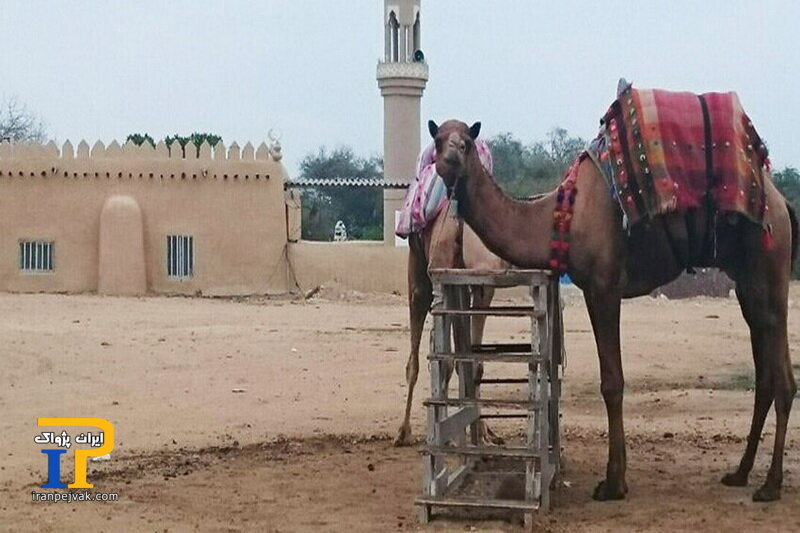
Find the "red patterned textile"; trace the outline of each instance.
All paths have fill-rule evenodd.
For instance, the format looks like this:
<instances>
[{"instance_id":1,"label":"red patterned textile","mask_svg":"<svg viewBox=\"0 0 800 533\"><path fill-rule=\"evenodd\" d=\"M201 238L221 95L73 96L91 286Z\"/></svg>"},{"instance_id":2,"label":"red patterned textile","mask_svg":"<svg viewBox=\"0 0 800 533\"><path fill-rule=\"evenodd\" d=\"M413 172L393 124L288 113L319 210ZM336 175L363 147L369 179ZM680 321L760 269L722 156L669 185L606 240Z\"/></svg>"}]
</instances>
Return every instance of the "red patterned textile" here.
<instances>
[{"instance_id":1,"label":"red patterned textile","mask_svg":"<svg viewBox=\"0 0 800 533\"><path fill-rule=\"evenodd\" d=\"M570 240L570 228L574 210L574 205L577 194L577 170L586 155L584 151L573 163L558 188L554 213L553 231L550 243L550 258L549 265L553 271L563 274L567 272L568 268Z\"/></svg>"},{"instance_id":2,"label":"red patterned textile","mask_svg":"<svg viewBox=\"0 0 800 533\"><path fill-rule=\"evenodd\" d=\"M767 150L742 107L735 93L708 93L701 95L686 92L634 89L629 85L623 85L617 99L605 114L599 140L590 147L600 151L594 157L608 176L619 202L631 225L645 218L660 214L697 208L707 202L718 211L741 213L756 223L762 223L765 206L764 181L769 178L770 169Z\"/></svg>"}]
</instances>

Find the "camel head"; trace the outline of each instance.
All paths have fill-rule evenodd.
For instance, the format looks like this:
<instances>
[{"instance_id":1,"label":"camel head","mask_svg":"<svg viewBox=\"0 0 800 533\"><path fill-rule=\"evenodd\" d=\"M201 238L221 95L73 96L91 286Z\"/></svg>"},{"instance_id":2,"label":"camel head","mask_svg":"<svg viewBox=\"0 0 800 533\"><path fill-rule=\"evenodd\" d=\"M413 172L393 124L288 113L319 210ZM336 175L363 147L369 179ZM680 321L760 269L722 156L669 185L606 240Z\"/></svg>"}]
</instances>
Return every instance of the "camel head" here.
<instances>
[{"instance_id":1,"label":"camel head","mask_svg":"<svg viewBox=\"0 0 800 533\"><path fill-rule=\"evenodd\" d=\"M448 194L452 192L459 179L466 175L468 157L475 151L475 140L479 135L481 123L477 122L470 127L458 120L448 120L438 127L433 120L428 122L429 131L434 140L436 151L436 173L442 177L448 189Z\"/></svg>"}]
</instances>

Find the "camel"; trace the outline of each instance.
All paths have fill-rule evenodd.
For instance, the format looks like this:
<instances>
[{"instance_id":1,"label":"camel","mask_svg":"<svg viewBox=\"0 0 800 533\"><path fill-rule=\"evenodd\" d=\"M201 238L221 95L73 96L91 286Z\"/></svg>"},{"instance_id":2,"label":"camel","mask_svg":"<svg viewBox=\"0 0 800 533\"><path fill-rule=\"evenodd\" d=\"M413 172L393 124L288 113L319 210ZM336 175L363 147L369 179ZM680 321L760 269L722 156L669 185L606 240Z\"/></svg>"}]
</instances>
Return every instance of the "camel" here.
<instances>
[{"instance_id":1,"label":"camel","mask_svg":"<svg viewBox=\"0 0 800 533\"><path fill-rule=\"evenodd\" d=\"M407 391L406 406L403 421L394 442L395 446L407 446L412 444L410 420L414 389L419 373L419 350L425 321L433 300L433 286L427 271L432 268L469 268L485 270L502 270L508 268L508 264L488 250L471 228L462 224L446 208L420 233L412 233L409 237L408 288L411 348L406 367ZM476 286L470 288L471 302L472 307L489 307L494 295L494 288ZM483 337L486 316L472 317L470 325L472 344L480 344ZM495 443L501 441L485 424L481 424L481 439ZM482 367L478 367L475 379L479 382L482 374Z\"/></svg>"},{"instance_id":2,"label":"camel","mask_svg":"<svg viewBox=\"0 0 800 533\"><path fill-rule=\"evenodd\" d=\"M620 299L644 295L677 277L684 268L694 266L686 263L688 242L705 242L711 227L715 227L717 253L705 263L722 269L735 281L737 298L750 331L756 378L754 410L746 448L737 469L721 478L723 485L746 486L766 416L774 400L777 426L771 465L763 485L753 495L754 502L780 499L783 473L782 463L788 418L796 388L789 356L787 329L788 288L792 264L797 255L797 218L770 179L765 181L765 223L770 226L772 242L765 248L761 227L741 217L724 217L714 226L705 223L716 215L707 204L695 210L695 223L688 224L682 213L675 212L658 216L650 223L634 227L629 237L623 228L621 210L609 193L605 179L592 159L583 157L575 162L578 194L574 199L567 270L575 284L583 291L595 337L599 360L602 393L608 416L608 461L605 479L597 485L592 496L597 500L622 500L627 493L625 436L623 426L623 374L620 350ZM431 120L428 125L439 155L435 169L444 180L461 216L493 253L521 268L551 269L551 237L558 190L532 201L518 201L508 197L479 163L472 146L480 131L480 122L470 127L461 121L450 120L438 126Z\"/></svg>"}]
</instances>

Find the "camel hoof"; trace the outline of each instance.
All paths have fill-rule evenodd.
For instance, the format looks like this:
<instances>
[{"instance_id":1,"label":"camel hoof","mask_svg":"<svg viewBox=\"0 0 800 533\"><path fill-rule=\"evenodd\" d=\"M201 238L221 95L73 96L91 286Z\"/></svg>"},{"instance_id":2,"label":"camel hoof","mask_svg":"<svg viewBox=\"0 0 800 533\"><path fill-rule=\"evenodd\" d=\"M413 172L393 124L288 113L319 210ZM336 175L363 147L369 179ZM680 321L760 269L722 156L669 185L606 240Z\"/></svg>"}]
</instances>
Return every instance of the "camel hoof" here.
<instances>
[{"instance_id":1,"label":"camel hoof","mask_svg":"<svg viewBox=\"0 0 800 533\"><path fill-rule=\"evenodd\" d=\"M723 485L731 487L742 487L747 486L748 482L748 475L735 472L727 474L723 477L721 481Z\"/></svg>"},{"instance_id":2,"label":"camel hoof","mask_svg":"<svg viewBox=\"0 0 800 533\"><path fill-rule=\"evenodd\" d=\"M399 431L397 436L394 441L394 447L406 447L412 445L411 433L410 428L406 427L401 427Z\"/></svg>"},{"instance_id":3,"label":"camel hoof","mask_svg":"<svg viewBox=\"0 0 800 533\"><path fill-rule=\"evenodd\" d=\"M596 487L593 494L593 499L597 501L603 501L620 500L624 499L627 492L627 485L623 483L621 488L617 483L614 487L606 480L602 480Z\"/></svg>"},{"instance_id":4,"label":"camel hoof","mask_svg":"<svg viewBox=\"0 0 800 533\"><path fill-rule=\"evenodd\" d=\"M765 484L760 488L753 494L753 502L766 502L775 501L781 499L781 491L780 487L776 487Z\"/></svg>"},{"instance_id":5,"label":"camel hoof","mask_svg":"<svg viewBox=\"0 0 800 533\"><path fill-rule=\"evenodd\" d=\"M485 444L496 446L501 446L505 444L505 440L501 437L497 435L493 434L488 434L483 439Z\"/></svg>"},{"instance_id":6,"label":"camel hoof","mask_svg":"<svg viewBox=\"0 0 800 533\"><path fill-rule=\"evenodd\" d=\"M483 427L483 432L481 440L482 440L484 444L491 445L499 446L505 444L505 440L494 432L490 427L484 424Z\"/></svg>"}]
</instances>

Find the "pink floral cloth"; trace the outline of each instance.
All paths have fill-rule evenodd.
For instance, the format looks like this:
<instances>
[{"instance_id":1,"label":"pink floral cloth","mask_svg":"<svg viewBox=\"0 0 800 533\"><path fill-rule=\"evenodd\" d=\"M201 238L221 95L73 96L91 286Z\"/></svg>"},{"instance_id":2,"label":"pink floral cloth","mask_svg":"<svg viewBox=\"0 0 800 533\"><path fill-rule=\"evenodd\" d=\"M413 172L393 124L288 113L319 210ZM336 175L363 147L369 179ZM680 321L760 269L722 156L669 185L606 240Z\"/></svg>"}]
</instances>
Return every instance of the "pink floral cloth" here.
<instances>
[{"instance_id":1,"label":"pink floral cloth","mask_svg":"<svg viewBox=\"0 0 800 533\"><path fill-rule=\"evenodd\" d=\"M432 142L420 153L417 159L417 173L415 179L409 186L396 228L396 235L402 238L406 238L412 233L422 231L428 223L438 215L447 203L447 193L445 184L441 178L436 172L435 166L436 156L435 146ZM476 139L475 146L480 160L485 169L491 174L493 169L492 157L487 143L481 139Z\"/></svg>"}]
</instances>

